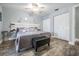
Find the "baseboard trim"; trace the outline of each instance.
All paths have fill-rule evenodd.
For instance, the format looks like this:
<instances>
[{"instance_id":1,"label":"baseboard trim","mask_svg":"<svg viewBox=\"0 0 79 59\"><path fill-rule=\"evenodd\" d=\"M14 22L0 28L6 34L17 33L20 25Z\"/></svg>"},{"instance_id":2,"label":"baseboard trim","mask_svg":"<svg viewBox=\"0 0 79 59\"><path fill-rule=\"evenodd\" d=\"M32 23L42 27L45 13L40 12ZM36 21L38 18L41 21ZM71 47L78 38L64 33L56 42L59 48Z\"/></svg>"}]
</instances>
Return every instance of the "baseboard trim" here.
<instances>
[{"instance_id":1,"label":"baseboard trim","mask_svg":"<svg viewBox=\"0 0 79 59\"><path fill-rule=\"evenodd\" d=\"M17 38L9 38L9 40L15 40Z\"/></svg>"},{"instance_id":2,"label":"baseboard trim","mask_svg":"<svg viewBox=\"0 0 79 59\"><path fill-rule=\"evenodd\" d=\"M79 41L78 37L77 39L76 37L76 41Z\"/></svg>"},{"instance_id":3,"label":"baseboard trim","mask_svg":"<svg viewBox=\"0 0 79 59\"><path fill-rule=\"evenodd\" d=\"M56 36L51 36L51 38L55 38L67 41L69 42L69 40L62 39Z\"/></svg>"},{"instance_id":4,"label":"baseboard trim","mask_svg":"<svg viewBox=\"0 0 79 59\"><path fill-rule=\"evenodd\" d=\"M51 38L59 38L56 36L51 36Z\"/></svg>"}]
</instances>

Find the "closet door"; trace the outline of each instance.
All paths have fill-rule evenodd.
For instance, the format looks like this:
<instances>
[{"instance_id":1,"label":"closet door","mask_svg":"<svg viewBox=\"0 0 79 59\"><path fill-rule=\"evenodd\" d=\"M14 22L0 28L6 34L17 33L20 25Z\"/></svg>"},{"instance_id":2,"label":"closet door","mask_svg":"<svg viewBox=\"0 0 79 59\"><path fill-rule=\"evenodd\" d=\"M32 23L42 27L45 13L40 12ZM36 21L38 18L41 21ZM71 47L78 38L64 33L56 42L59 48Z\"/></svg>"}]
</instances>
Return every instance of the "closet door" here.
<instances>
[{"instance_id":1,"label":"closet door","mask_svg":"<svg viewBox=\"0 0 79 59\"><path fill-rule=\"evenodd\" d=\"M64 13L66 14L62 14L54 17L54 30L55 36L61 39L69 41L69 13Z\"/></svg>"},{"instance_id":2,"label":"closet door","mask_svg":"<svg viewBox=\"0 0 79 59\"><path fill-rule=\"evenodd\" d=\"M50 26L50 19L47 19L43 20L43 31L48 32L50 32L51 31Z\"/></svg>"}]
</instances>

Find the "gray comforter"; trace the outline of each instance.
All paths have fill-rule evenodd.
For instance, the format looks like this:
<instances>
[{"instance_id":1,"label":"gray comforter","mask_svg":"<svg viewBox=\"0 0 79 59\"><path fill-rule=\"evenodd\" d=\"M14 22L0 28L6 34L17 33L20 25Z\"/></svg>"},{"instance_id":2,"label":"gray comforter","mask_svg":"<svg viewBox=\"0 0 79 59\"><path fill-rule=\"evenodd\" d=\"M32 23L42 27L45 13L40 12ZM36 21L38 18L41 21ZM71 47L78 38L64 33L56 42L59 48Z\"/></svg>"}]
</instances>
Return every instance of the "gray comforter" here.
<instances>
[{"instance_id":1,"label":"gray comforter","mask_svg":"<svg viewBox=\"0 0 79 59\"><path fill-rule=\"evenodd\" d=\"M32 47L32 38L36 37L45 36L49 37L50 39L51 34L48 32L43 32L40 31L36 32L21 32L17 33L17 35L15 43L16 48L16 52L26 49L27 49Z\"/></svg>"}]
</instances>

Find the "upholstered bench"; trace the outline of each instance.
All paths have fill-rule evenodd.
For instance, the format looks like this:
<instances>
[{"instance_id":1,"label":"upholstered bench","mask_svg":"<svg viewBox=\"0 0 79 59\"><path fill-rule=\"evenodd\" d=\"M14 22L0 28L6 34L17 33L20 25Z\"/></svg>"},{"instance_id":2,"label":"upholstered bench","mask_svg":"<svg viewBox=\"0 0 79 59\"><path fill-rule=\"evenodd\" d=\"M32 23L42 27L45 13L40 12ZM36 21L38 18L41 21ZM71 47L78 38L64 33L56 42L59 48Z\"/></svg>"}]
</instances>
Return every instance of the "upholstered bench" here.
<instances>
[{"instance_id":1,"label":"upholstered bench","mask_svg":"<svg viewBox=\"0 0 79 59\"><path fill-rule=\"evenodd\" d=\"M46 37L47 36L43 36L41 37L36 37L32 39L32 45L36 52L37 52L37 49L42 46L46 44L48 44L49 47L50 45L50 38Z\"/></svg>"}]
</instances>

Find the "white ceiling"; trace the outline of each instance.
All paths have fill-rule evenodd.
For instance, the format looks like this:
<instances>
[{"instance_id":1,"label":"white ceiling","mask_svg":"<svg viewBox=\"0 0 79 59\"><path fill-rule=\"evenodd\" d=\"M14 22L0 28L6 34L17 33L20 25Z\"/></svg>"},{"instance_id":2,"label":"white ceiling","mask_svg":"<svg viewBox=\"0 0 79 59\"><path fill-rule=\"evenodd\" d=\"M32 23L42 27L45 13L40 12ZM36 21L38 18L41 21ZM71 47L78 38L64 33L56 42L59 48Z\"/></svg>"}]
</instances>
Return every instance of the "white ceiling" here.
<instances>
[{"instance_id":1,"label":"white ceiling","mask_svg":"<svg viewBox=\"0 0 79 59\"><path fill-rule=\"evenodd\" d=\"M46 7L54 9L55 8L61 8L70 7L78 3L39 3L41 4L46 6ZM22 8L23 10L25 6L26 7L29 3L0 3L0 5L8 7L13 7L17 8L17 7L21 9Z\"/></svg>"},{"instance_id":2,"label":"white ceiling","mask_svg":"<svg viewBox=\"0 0 79 59\"><path fill-rule=\"evenodd\" d=\"M77 3L39 3L43 5L44 5L48 8L54 10L52 9L59 8L63 8L70 7L76 4ZM17 8L18 6L18 9L25 9L25 6L26 8L29 3L0 3L0 5L7 7Z\"/></svg>"},{"instance_id":3,"label":"white ceiling","mask_svg":"<svg viewBox=\"0 0 79 59\"><path fill-rule=\"evenodd\" d=\"M46 9L38 14L39 15L35 15L41 17L45 17L51 14L51 13L54 14L55 14L55 9L59 8L59 12L64 11L68 11L68 7L69 8L77 4L75 3L41 3L41 4L46 6ZM17 9L19 9L25 11L30 13L28 14L34 14L30 12L32 11L28 11L28 9L25 9L29 3L0 3L1 6L6 7Z\"/></svg>"}]
</instances>

